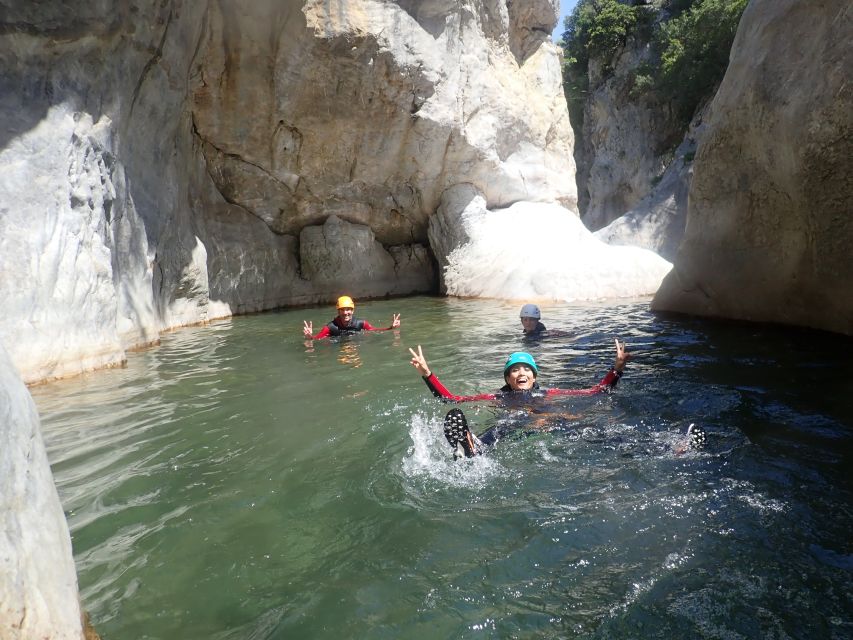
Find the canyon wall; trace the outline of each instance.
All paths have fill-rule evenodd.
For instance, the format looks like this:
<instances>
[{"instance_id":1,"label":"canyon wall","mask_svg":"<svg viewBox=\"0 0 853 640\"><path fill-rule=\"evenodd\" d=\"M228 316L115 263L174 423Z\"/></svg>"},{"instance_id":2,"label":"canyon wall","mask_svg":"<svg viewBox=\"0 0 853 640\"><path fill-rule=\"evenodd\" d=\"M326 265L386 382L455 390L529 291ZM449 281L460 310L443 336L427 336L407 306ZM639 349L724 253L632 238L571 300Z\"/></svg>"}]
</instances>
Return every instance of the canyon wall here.
<instances>
[{"instance_id":1,"label":"canyon wall","mask_svg":"<svg viewBox=\"0 0 853 640\"><path fill-rule=\"evenodd\" d=\"M71 7L64 3L0 3L0 113L6 126L0 140L0 293L6 306L0 322L0 338L26 383L122 363L127 348L155 342L162 330L238 313L331 300L344 291L358 298L434 291L438 286L435 249L429 245L428 222L449 186L471 184L493 208L524 201L560 203L569 217L576 208L571 134L559 80L559 51L548 38L557 16L556 0L516 3L494 0L398 2L350 1L159 2L140 0Z\"/></svg>"},{"instance_id":2,"label":"canyon wall","mask_svg":"<svg viewBox=\"0 0 853 640\"><path fill-rule=\"evenodd\" d=\"M756 321L792 324L853 334L853 218L850 204L853 199L853 91L849 75L853 64L853 8L849 3L832 0L752 0L740 23L726 76L710 107L705 133L696 155L685 236L675 260L675 266L654 298L652 309Z\"/></svg>"}]
</instances>

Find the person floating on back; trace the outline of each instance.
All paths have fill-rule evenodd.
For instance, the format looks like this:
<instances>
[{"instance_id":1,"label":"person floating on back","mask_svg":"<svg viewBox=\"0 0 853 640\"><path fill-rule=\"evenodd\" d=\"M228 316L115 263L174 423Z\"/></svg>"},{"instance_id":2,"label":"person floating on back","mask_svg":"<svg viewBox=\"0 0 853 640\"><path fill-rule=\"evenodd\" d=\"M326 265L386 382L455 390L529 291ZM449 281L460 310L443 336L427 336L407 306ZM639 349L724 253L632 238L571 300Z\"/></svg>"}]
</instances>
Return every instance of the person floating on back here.
<instances>
[{"instance_id":1,"label":"person floating on back","mask_svg":"<svg viewBox=\"0 0 853 640\"><path fill-rule=\"evenodd\" d=\"M625 344L616 339L616 357L613 367L595 386L584 389L541 389L536 381L538 369L532 356L525 352L511 353L504 366L504 379L506 384L496 392L464 396L455 395L448 391L429 368L420 345L417 352L410 348L411 364L417 369L434 396L456 403L472 401L497 400L505 404L516 404L513 400L520 400L561 396L590 396L612 390L621 378L629 355L625 350ZM507 432L501 429L489 429L478 438L471 433L463 412L459 408L448 411L444 421L444 434L454 451L454 457L471 457L483 452L486 446L493 444ZM704 441L704 432L697 428L690 435L693 442Z\"/></svg>"},{"instance_id":2,"label":"person floating on back","mask_svg":"<svg viewBox=\"0 0 853 640\"><path fill-rule=\"evenodd\" d=\"M449 392L429 368L420 345L417 352L410 348L411 363L422 376L427 386L435 396L454 402L462 402L488 400L505 400L515 396L531 397L529 398L574 395L592 395L613 389L621 377L628 357L624 344L616 339L616 359L614 365L599 383L587 389L541 389L536 381L538 369L533 358L529 353L521 352L512 353L504 365L504 379L506 384L496 392L464 396L455 395Z\"/></svg>"},{"instance_id":3,"label":"person floating on back","mask_svg":"<svg viewBox=\"0 0 853 640\"><path fill-rule=\"evenodd\" d=\"M525 352L516 352L511 354L504 365L504 379L506 384L496 392L464 396L452 394L439 380L429 368L420 345L417 352L410 348L411 363L421 375L434 396L453 402L497 400L505 404L517 399L521 400L559 396L587 396L605 392L615 387L622 375L628 356L624 344L616 339L616 359L613 367L595 386L585 389L541 389L536 381L538 369L532 356ZM468 458L482 452L484 446L493 443L480 440L471 434L464 415L459 409L449 411L445 419L445 435L452 448ZM493 431L494 440L501 436L497 431Z\"/></svg>"},{"instance_id":4,"label":"person floating on back","mask_svg":"<svg viewBox=\"0 0 853 640\"><path fill-rule=\"evenodd\" d=\"M338 315L315 335L313 335L313 323L309 321L304 321L303 333L306 338L317 340L332 336L348 335L363 331L387 331L400 326L400 314L392 314L392 325L386 328L373 327L368 321L354 318L354 302L350 296L340 296L337 301L337 307Z\"/></svg>"}]
</instances>

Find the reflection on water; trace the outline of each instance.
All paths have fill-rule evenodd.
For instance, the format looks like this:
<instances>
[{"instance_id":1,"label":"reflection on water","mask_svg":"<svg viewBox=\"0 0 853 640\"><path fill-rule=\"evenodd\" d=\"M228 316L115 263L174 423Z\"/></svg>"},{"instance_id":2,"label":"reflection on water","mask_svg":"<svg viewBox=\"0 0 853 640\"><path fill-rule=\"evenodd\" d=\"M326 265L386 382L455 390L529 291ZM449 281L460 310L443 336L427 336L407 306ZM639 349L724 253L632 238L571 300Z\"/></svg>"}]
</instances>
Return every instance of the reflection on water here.
<instances>
[{"instance_id":1,"label":"reflection on water","mask_svg":"<svg viewBox=\"0 0 853 640\"><path fill-rule=\"evenodd\" d=\"M82 597L104 639L117 638L468 637L851 638L851 441L853 378L843 375L851 341L812 333L656 318L641 304L542 307L546 325L567 333L532 343L521 338L516 306L492 301L417 298L364 304L372 318L402 311L402 329L305 343L299 323L304 311L265 314L169 333L160 347L131 355L128 366L31 389L42 416L48 452L72 534ZM409 364L408 348L421 343L434 371L456 393L491 391L502 385L501 367L509 351L530 350L540 366L542 386L589 387L611 366L614 336L624 338L635 355L615 394L561 399L550 411L566 415L558 428L503 440L485 456L454 463L441 431L446 406L435 400ZM675 454L689 422L701 423L709 433L706 450ZM477 433L493 425L505 415L484 403L464 406Z\"/></svg>"},{"instance_id":2,"label":"reflection on water","mask_svg":"<svg viewBox=\"0 0 853 640\"><path fill-rule=\"evenodd\" d=\"M359 368L362 364L358 349L358 345L350 340L345 340L340 346L337 358L340 364L354 368Z\"/></svg>"}]
</instances>

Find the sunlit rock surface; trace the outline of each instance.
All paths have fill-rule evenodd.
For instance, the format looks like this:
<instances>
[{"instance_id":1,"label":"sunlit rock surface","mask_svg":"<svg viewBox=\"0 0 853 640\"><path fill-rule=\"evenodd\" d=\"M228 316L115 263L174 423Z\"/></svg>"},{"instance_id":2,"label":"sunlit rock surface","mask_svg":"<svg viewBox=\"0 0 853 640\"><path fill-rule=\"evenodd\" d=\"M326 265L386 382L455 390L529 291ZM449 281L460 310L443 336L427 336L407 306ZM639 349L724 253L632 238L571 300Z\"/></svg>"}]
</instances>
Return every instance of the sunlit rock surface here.
<instances>
[{"instance_id":1,"label":"sunlit rock surface","mask_svg":"<svg viewBox=\"0 0 853 640\"><path fill-rule=\"evenodd\" d=\"M696 156L686 232L673 269L653 301L653 308L729 318L795 324L853 334L853 214L853 88L849 76L853 65L853 7L849 3L788 0L752 0L739 25L727 74L710 108L706 132Z\"/></svg>"},{"instance_id":2,"label":"sunlit rock surface","mask_svg":"<svg viewBox=\"0 0 853 640\"><path fill-rule=\"evenodd\" d=\"M77 590L77 581L68 528L56 491L41 436L37 410L28 391L18 376L5 350L0 344L0 637L4 640L28 640L44 638L77 640L83 637Z\"/></svg>"},{"instance_id":3,"label":"sunlit rock surface","mask_svg":"<svg viewBox=\"0 0 853 640\"><path fill-rule=\"evenodd\" d=\"M583 147L575 156L579 158L578 184L583 221L589 229L599 230L630 210L645 206L641 201L652 192L655 178L661 177L672 159L672 149L679 144L684 134L683 127L673 115L671 109L652 92L635 92L634 87L637 75L643 73L643 66L648 64L653 53L650 44L631 38L613 60L604 60L592 54L589 65L589 94L585 98L583 126Z\"/></svg>"},{"instance_id":4,"label":"sunlit rock surface","mask_svg":"<svg viewBox=\"0 0 853 640\"><path fill-rule=\"evenodd\" d=\"M484 196L467 189L459 189L448 194L448 202L432 220L431 235L440 236L448 218L461 220L461 225L454 226L454 236L445 239L446 246L450 247L444 272L444 286L450 295L520 299L562 300L566 301L652 295L672 265L651 251L635 247L606 246L587 230L576 215L556 204L538 203L518 203L504 209L488 210Z\"/></svg>"},{"instance_id":5,"label":"sunlit rock surface","mask_svg":"<svg viewBox=\"0 0 853 640\"><path fill-rule=\"evenodd\" d=\"M127 348L156 340L161 330L231 314L333 299L344 289L356 296L418 292L435 288L436 270L428 251L427 227L446 189L462 183L474 185L493 209L524 201L560 203L576 211L571 132L562 91L559 53L549 36L557 18L557 0L479 2L347 0L184 2L147 0L76 5L59 2L1 3L0 62L0 297L4 300L0 337L25 381L37 381L122 362ZM362 231L338 236L371 247L366 255L340 242L326 245L324 256L311 244L332 217Z\"/></svg>"},{"instance_id":6,"label":"sunlit rock surface","mask_svg":"<svg viewBox=\"0 0 853 640\"><path fill-rule=\"evenodd\" d=\"M605 227L595 232L595 236L602 241L614 245L637 246L651 250L670 261L674 259L683 237L686 224L689 186L693 175L693 159L697 146L697 141L704 129L701 125L701 114L696 122L699 126L692 126L681 145L676 149L673 159L652 191L631 209Z\"/></svg>"}]
</instances>

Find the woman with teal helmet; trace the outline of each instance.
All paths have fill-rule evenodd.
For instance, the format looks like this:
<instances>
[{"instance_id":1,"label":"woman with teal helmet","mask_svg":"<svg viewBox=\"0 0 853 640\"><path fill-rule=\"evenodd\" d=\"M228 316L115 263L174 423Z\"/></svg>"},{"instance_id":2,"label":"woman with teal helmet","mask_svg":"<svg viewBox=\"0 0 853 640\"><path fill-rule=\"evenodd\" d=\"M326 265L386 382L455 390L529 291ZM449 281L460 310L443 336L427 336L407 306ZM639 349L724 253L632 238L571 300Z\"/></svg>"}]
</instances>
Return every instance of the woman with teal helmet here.
<instances>
[{"instance_id":1,"label":"woman with teal helmet","mask_svg":"<svg viewBox=\"0 0 853 640\"><path fill-rule=\"evenodd\" d=\"M462 402L501 399L511 393L535 390L540 390L536 381L539 371L534 359L528 352L517 352L510 354L504 366L504 379L506 384L498 392L463 396L451 394L430 370L420 345L418 345L417 350L409 349L412 356L411 363L421 375L434 396L453 402ZM616 339L616 359L613 366L600 382L594 386L586 389L553 389L541 390L538 395L545 397L569 395L592 395L608 391L613 388L621 377L628 358L624 343Z\"/></svg>"},{"instance_id":2,"label":"woman with teal helmet","mask_svg":"<svg viewBox=\"0 0 853 640\"><path fill-rule=\"evenodd\" d=\"M419 344L416 350L409 349L412 356L411 363L419 372L433 395L447 401L459 403L463 402L495 400L508 401L514 397L525 398L545 398L557 396L588 396L609 391L615 387L621 377L628 358L624 343L616 339L616 357L613 367L595 386L585 389L541 389L536 381L539 371L534 359L528 352L513 352L508 358L503 368L505 384L501 389L494 393L461 396L450 393L430 369ZM479 440L470 433L463 413L458 408L449 412L445 419L445 435L450 443L459 454L469 457L480 452L483 444L492 444L483 440Z\"/></svg>"}]
</instances>

